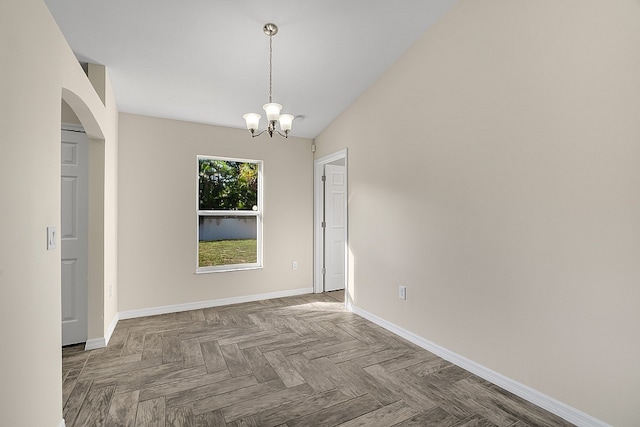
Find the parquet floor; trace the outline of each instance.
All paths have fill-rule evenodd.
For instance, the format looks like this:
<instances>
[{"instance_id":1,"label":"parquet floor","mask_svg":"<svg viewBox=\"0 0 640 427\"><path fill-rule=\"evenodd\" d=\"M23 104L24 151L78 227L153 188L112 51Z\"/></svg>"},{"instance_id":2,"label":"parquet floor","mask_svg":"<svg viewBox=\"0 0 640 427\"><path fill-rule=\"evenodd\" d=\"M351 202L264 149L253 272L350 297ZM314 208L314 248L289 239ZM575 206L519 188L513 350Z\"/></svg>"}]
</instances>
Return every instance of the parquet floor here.
<instances>
[{"instance_id":1,"label":"parquet floor","mask_svg":"<svg viewBox=\"0 0 640 427\"><path fill-rule=\"evenodd\" d=\"M66 426L339 426L480 426L567 426L571 424L343 309L343 292L276 299L120 321L107 348L85 352L82 345L63 348L63 410Z\"/></svg>"}]
</instances>

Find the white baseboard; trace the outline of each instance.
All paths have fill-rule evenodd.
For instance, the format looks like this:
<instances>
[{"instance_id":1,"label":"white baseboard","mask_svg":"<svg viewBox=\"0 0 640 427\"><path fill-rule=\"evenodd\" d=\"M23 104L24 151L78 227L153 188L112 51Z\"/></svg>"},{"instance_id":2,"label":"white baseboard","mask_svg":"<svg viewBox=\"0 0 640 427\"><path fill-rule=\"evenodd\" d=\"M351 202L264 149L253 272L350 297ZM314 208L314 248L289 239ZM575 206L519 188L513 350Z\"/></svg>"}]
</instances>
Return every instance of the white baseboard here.
<instances>
[{"instance_id":1,"label":"white baseboard","mask_svg":"<svg viewBox=\"0 0 640 427\"><path fill-rule=\"evenodd\" d=\"M108 343L116 327L119 320L119 315L120 314L116 313L110 325L105 334L105 346L109 344Z\"/></svg>"},{"instance_id":2,"label":"white baseboard","mask_svg":"<svg viewBox=\"0 0 640 427\"><path fill-rule=\"evenodd\" d=\"M106 347L106 341L104 337L99 337L101 338L89 339L87 340L85 344L85 351L87 351Z\"/></svg>"},{"instance_id":3,"label":"white baseboard","mask_svg":"<svg viewBox=\"0 0 640 427\"><path fill-rule=\"evenodd\" d=\"M85 344L85 351L106 347L116 326L119 319L117 312L105 334L105 337L102 337L88 340Z\"/></svg>"},{"instance_id":4,"label":"white baseboard","mask_svg":"<svg viewBox=\"0 0 640 427\"><path fill-rule=\"evenodd\" d=\"M611 427L610 425L544 394L481 365L442 347L358 307L348 303L347 309L360 316L421 347L458 366L544 409L580 427Z\"/></svg>"},{"instance_id":5,"label":"white baseboard","mask_svg":"<svg viewBox=\"0 0 640 427\"><path fill-rule=\"evenodd\" d=\"M219 306L235 304L277 298L301 295L313 293L313 287L284 291L251 295L203 301L165 306L154 307L142 309L119 312L118 319L127 319L148 316L178 312L186 311Z\"/></svg>"}]
</instances>

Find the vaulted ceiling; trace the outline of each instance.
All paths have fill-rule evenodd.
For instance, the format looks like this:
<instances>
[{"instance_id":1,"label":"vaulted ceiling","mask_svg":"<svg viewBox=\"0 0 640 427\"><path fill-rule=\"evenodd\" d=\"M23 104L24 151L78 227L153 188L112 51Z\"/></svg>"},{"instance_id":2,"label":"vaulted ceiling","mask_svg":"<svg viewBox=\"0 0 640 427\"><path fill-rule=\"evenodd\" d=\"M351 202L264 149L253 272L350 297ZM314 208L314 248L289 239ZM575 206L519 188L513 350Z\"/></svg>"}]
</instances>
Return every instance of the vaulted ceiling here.
<instances>
[{"instance_id":1,"label":"vaulted ceiling","mask_svg":"<svg viewBox=\"0 0 640 427\"><path fill-rule=\"evenodd\" d=\"M108 69L119 111L244 129L243 114L249 112L264 114L261 106L268 101L269 81L269 39L261 29L266 22L278 24L279 33L273 37L273 101L284 105L283 112L296 116L291 135L314 138L388 68L403 52L452 7L456 0L296 0L46 0L47 5L79 60L105 65Z\"/></svg>"}]
</instances>

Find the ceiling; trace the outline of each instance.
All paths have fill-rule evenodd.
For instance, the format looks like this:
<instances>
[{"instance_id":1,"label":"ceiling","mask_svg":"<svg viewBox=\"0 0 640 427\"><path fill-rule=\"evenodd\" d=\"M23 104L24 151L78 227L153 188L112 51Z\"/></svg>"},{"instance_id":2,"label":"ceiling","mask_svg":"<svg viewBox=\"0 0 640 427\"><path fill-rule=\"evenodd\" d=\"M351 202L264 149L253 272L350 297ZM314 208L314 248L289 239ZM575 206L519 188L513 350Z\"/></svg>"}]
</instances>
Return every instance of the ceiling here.
<instances>
[{"instance_id":1,"label":"ceiling","mask_svg":"<svg viewBox=\"0 0 640 427\"><path fill-rule=\"evenodd\" d=\"M245 129L243 114L249 112L262 113L261 129L266 125L262 105L268 101L269 38L261 30L265 23L274 22L280 30L273 38L273 101L284 105L282 112L295 115L292 135L314 138L370 85L414 42L454 4L455 0L208 0L44 0L79 61L105 65L109 72L119 111Z\"/></svg>"}]
</instances>

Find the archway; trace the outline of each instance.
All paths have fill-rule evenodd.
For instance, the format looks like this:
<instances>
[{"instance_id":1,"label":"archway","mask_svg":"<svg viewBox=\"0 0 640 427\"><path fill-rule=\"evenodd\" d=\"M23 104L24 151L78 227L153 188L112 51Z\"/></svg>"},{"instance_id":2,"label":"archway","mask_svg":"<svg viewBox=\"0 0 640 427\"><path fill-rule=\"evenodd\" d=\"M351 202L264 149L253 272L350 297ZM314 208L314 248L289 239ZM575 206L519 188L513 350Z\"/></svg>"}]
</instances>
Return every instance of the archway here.
<instances>
[{"instance_id":1,"label":"archway","mask_svg":"<svg viewBox=\"0 0 640 427\"><path fill-rule=\"evenodd\" d=\"M105 268L104 261L105 257L104 242L105 160L105 142L104 135L96 118L90 108L80 97L70 90L63 88L62 92L61 129L63 124L73 124L82 128L88 137L87 150L88 174L87 223L88 256L87 265L87 332L86 349L98 348L106 345L104 326L104 276Z\"/></svg>"}]
</instances>

